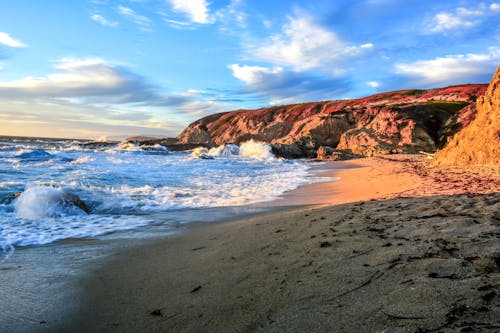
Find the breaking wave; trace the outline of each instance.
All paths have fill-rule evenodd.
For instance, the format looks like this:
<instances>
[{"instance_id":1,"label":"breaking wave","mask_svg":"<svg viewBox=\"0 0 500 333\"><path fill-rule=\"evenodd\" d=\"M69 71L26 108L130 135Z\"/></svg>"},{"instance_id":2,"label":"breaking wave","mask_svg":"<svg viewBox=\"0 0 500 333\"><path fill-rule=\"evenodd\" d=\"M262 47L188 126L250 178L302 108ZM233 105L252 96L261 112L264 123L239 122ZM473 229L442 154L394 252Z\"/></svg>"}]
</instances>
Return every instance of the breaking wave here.
<instances>
[{"instance_id":1,"label":"breaking wave","mask_svg":"<svg viewBox=\"0 0 500 333\"><path fill-rule=\"evenodd\" d=\"M195 158L204 159L209 159L215 157L238 157L236 156L262 161L275 159L275 157L272 153L270 144L250 140L240 144L240 146L233 144L224 144L214 148L209 149L201 147L195 148L192 152L191 156Z\"/></svg>"}]
</instances>

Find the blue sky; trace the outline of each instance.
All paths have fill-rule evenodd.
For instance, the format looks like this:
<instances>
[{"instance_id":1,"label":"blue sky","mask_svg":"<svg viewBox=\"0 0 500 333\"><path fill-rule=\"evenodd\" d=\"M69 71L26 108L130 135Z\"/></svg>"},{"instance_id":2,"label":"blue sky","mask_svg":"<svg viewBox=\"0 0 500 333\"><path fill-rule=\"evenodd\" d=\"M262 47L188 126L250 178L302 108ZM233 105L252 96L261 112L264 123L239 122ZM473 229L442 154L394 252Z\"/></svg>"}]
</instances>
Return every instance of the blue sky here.
<instances>
[{"instance_id":1,"label":"blue sky","mask_svg":"<svg viewBox=\"0 0 500 333\"><path fill-rule=\"evenodd\" d=\"M487 83L500 62L500 2L480 1L364 0L360 1L198 0L82 0L76 1L2 0L0 4L0 135L20 135L85 138L121 138L133 135L175 136L189 123L208 114L242 108L254 108L299 102L360 97L380 92L408 88L427 88L466 83Z\"/></svg>"}]
</instances>

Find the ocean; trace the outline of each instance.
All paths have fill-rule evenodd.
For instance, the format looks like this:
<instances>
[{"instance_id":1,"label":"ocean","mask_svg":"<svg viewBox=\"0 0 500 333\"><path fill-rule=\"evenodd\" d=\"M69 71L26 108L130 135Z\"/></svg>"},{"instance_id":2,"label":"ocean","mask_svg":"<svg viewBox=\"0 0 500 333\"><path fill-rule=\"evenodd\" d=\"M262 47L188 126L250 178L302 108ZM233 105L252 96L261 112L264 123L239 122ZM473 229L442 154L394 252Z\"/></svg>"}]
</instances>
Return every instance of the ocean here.
<instances>
[{"instance_id":1,"label":"ocean","mask_svg":"<svg viewBox=\"0 0 500 333\"><path fill-rule=\"evenodd\" d=\"M303 160L285 160L274 157L268 144L251 141L237 145L224 145L210 150L199 148L192 151L172 152L161 146L141 146L125 143L85 145L80 140L0 137L0 263L6 260L18 246L38 245L51 243L62 239L91 237L154 226L164 229L178 222L175 218L165 219L162 213L181 212L194 209L207 210L217 207L238 207L277 199L283 194L302 185L325 180L325 178L311 176L310 164Z\"/></svg>"}]
</instances>

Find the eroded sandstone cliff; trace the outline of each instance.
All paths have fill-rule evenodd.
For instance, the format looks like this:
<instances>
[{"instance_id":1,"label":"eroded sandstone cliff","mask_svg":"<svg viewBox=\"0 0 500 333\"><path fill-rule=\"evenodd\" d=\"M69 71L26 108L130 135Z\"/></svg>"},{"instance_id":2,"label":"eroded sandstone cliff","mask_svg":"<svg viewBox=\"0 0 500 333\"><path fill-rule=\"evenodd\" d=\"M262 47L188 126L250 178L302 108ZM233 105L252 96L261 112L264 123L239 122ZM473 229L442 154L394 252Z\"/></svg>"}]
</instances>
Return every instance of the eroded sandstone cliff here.
<instances>
[{"instance_id":1,"label":"eroded sandstone cliff","mask_svg":"<svg viewBox=\"0 0 500 333\"><path fill-rule=\"evenodd\" d=\"M187 127L178 137L180 143L198 143L211 144L238 143L252 139L271 143L279 150L289 150L292 157L310 156L309 152L321 146L336 148L367 156L399 152L412 153L420 151L432 152L441 147L460 129L474 118L476 99L484 94L487 85L473 84L426 90L407 90L384 93L358 99L316 102L272 107L253 110L240 110L212 115L198 120Z\"/></svg>"},{"instance_id":2,"label":"eroded sandstone cliff","mask_svg":"<svg viewBox=\"0 0 500 333\"><path fill-rule=\"evenodd\" d=\"M454 136L445 148L437 153L433 163L437 165L471 165L475 164L494 165L500 165L500 66L499 66L490 83L484 96L479 97L476 104L477 113L475 119L466 127Z\"/></svg>"}]
</instances>

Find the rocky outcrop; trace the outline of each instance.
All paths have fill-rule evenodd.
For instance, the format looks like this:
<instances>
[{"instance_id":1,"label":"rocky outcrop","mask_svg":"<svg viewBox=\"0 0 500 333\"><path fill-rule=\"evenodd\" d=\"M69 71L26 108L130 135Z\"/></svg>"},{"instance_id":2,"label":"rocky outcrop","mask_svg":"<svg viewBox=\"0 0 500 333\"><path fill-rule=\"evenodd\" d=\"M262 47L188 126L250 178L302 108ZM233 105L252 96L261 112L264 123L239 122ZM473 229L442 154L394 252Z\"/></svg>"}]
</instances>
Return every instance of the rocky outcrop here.
<instances>
[{"instance_id":1,"label":"rocky outcrop","mask_svg":"<svg viewBox=\"0 0 500 333\"><path fill-rule=\"evenodd\" d=\"M426 90L406 90L380 94L359 99L317 102L278 106L253 110L240 110L212 115L198 120L187 127L177 138L182 143L217 145L228 143L239 143L252 139L272 144L274 152L280 156L291 157L314 157L319 146L327 146L366 156L391 153L411 153L420 151L433 152L444 145L461 127L469 122L475 114L475 100L485 92L487 85L473 84Z\"/></svg>"},{"instance_id":2,"label":"rocky outcrop","mask_svg":"<svg viewBox=\"0 0 500 333\"><path fill-rule=\"evenodd\" d=\"M499 66L492 79L484 96L479 97L476 104L477 114L474 120L454 137L445 148L437 153L433 162L436 165L471 165L475 164L492 165L500 165L500 68Z\"/></svg>"}]
</instances>

